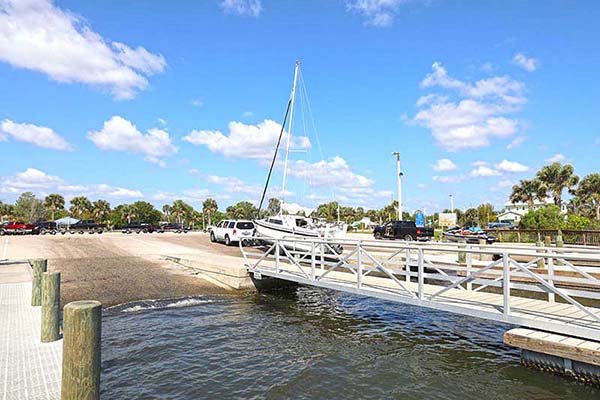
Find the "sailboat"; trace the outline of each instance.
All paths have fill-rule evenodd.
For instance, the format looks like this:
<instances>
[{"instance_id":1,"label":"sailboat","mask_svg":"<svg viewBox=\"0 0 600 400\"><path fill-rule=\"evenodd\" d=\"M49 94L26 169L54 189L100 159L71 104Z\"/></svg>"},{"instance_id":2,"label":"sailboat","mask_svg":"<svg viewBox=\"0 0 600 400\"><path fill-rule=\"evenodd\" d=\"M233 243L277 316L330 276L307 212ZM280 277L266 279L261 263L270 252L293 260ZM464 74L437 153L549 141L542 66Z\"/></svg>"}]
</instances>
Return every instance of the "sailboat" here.
<instances>
[{"instance_id":1,"label":"sailboat","mask_svg":"<svg viewBox=\"0 0 600 400\"><path fill-rule=\"evenodd\" d=\"M290 238L295 240L288 242L283 242L286 247L307 250L311 245L301 243L299 239L342 239L346 238L347 224L338 220L332 223L310 217L312 210L303 208L293 204L288 204L280 198L280 209L277 215L254 220L256 228L256 236L267 242L269 238L276 239ZM274 153L271 165L259 205L259 214L264 202L272 172L276 161L286 124L289 118L287 141L285 151L282 186L281 191L282 197L285 191L294 113L294 107L300 62L296 61L294 73L293 85L283 121L278 141Z\"/></svg>"}]
</instances>

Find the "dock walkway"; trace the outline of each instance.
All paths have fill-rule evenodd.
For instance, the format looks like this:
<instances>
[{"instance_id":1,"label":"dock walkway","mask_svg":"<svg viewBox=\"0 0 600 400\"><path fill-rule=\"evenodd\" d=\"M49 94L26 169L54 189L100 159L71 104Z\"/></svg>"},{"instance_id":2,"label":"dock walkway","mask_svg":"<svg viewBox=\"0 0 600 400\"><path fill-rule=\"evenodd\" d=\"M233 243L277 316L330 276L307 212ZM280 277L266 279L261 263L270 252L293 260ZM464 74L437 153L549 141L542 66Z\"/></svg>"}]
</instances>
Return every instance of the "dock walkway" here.
<instances>
[{"instance_id":1,"label":"dock walkway","mask_svg":"<svg viewBox=\"0 0 600 400\"><path fill-rule=\"evenodd\" d=\"M62 340L50 343L40 343L41 307L31 307L31 277L30 268L27 263L19 263L4 261L0 261L0 400L21 400L60 399L61 372L62 358Z\"/></svg>"}]
</instances>

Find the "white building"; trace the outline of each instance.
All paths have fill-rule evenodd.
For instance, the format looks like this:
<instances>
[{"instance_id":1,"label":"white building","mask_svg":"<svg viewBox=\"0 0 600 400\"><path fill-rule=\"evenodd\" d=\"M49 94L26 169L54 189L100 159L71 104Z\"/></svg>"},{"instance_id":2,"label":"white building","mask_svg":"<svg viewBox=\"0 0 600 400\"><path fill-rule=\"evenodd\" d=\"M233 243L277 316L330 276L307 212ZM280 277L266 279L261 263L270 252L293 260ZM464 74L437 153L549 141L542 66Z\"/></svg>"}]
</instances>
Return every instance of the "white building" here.
<instances>
[{"instance_id":1,"label":"white building","mask_svg":"<svg viewBox=\"0 0 600 400\"><path fill-rule=\"evenodd\" d=\"M520 221L522 217L530 211L535 211L541 208L554 204L554 201L551 199L546 199L545 201L535 200L531 207L526 203L520 203L505 202L503 211L497 216L498 222L507 222L516 224ZM567 207L564 201L561 206L561 213L566 214L567 212Z\"/></svg>"}]
</instances>

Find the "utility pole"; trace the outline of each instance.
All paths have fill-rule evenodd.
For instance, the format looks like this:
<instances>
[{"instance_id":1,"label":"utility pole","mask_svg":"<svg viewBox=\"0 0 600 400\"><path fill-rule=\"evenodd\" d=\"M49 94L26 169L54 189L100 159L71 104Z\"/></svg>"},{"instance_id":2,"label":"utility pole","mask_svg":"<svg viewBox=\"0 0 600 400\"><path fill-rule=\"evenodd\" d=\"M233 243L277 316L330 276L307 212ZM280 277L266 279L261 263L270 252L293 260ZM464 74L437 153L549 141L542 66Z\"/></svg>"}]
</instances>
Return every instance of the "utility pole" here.
<instances>
[{"instance_id":1,"label":"utility pole","mask_svg":"<svg viewBox=\"0 0 600 400\"><path fill-rule=\"evenodd\" d=\"M450 208L452 213L454 213L454 204L453 195L451 194L449 195L450 201Z\"/></svg>"},{"instance_id":2,"label":"utility pole","mask_svg":"<svg viewBox=\"0 0 600 400\"><path fill-rule=\"evenodd\" d=\"M400 158L400 152L396 152L398 151L392 153L392 155L395 155L397 160L397 179L398 201L398 206L397 208L398 220L402 220L402 197L401 178L403 174L401 171Z\"/></svg>"}]
</instances>

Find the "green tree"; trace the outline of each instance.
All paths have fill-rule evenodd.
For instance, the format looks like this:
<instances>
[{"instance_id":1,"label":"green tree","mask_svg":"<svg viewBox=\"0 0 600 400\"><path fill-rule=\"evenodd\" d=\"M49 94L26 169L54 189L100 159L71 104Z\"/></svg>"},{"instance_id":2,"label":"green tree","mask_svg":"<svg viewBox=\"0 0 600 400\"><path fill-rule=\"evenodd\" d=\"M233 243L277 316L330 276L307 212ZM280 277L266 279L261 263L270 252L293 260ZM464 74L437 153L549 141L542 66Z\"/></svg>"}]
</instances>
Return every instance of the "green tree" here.
<instances>
[{"instance_id":1,"label":"green tree","mask_svg":"<svg viewBox=\"0 0 600 400\"><path fill-rule=\"evenodd\" d=\"M242 201L231 206L227 207L226 211L229 218L236 219L251 219L255 217L257 213L256 207L251 203L247 201Z\"/></svg>"},{"instance_id":2,"label":"green tree","mask_svg":"<svg viewBox=\"0 0 600 400\"><path fill-rule=\"evenodd\" d=\"M555 205L551 205L534 211L530 211L524 215L519 224L519 228L530 229L559 229L563 227L564 217L559 207Z\"/></svg>"},{"instance_id":3,"label":"green tree","mask_svg":"<svg viewBox=\"0 0 600 400\"><path fill-rule=\"evenodd\" d=\"M460 219L458 219L458 224L462 226L466 226L468 227L475 226L479 226L479 217L478 212L476 208L469 208L462 214Z\"/></svg>"},{"instance_id":4,"label":"green tree","mask_svg":"<svg viewBox=\"0 0 600 400\"><path fill-rule=\"evenodd\" d=\"M135 218L140 221L146 223L154 224L155 225L159 223L161 218L161 212L156 209L151 203L144 201L137 201L130 205L130 211L132 211L131 215L131 219Z\"/></svg>"},{"instance_id":5,"label":"green tree","mask_svg":"<svg viewBox=\"0 0 600 400\"><path fill-rule=\"evenodd\" d=\"M212 225L212 217L218 210L218 206L217 201L211 198L208 198L204 200L203 205L203 213L206 214L208 221L208 225Z\"/></svg>"},{"instance_id":6,"label":"green tree","mask_svg":"<svg viewBox=\"0 0 600 400\"><path fill-rule=\"evenodd\" d=\"M573 166L569 164L565 165L555 162L542 168L537 174L537 178L541 183L545 193L553 198L555 205L560 206L562 203L562 194L565 189L569 189L577 185L579 180L578 176L574 174L574 170Z\"/></svg>"},{"instance_id":7,"label":"green tree","mask_svg":"<svg viewBox=\"0 0 600 400\"><path fill-rule=\"evenodd\" d=\"M164 206L163 204L162 210L164 217L167 222L170 222L170 217L172 210L170 205L166 204Z\"/></svg>"},{"instance_id":8,"label":"green tree","mask_svg":"<svg viewBox=\"0 0 600 400\"><path fill-rule=\"evenodd\" d=\"M512 186L512 192L510 196L510 201L514 203L526 203L531 209L534 205L535 200L545 200L546 194L546 190L544 184L538 179L532 179L530 180L522 180L516 185Z\"/></svg>"},{"instance_id":9,"label":"green tree","mask_svg":"<svg viewBox=\"0 0 600 400\"><path fill-rule=\"evenodd\" d=\"M171 208L171 215L175 217L176 221L181 224L186 220L190 219L193 209L190 205L186 203L182 200L175 200Z\"/></svg>"},{"instance_id":10,"label":"green tree","mask_svg":"<svg viewBox=\"0 0 600 400\"><path fill-rule=\"evenodd\" d=\"M58 194L50 194L44 198L44 205L46 209L50 212L51 216L51 220L54 221L55 219L55 215L56 211L63 210L65 205L65 201L63 196Z\"/></svg>"},{"instance_id":11,"label":"green tree","mask_svg":"<svg viewBox=\"0 0 600 400\"><path fill-rule=\"evenodd\" d=\"M280 212L281 208L281 203L279 199L275 198L270 198L268 202L267 210L267 214L272 216L276 215Z\"/></svg>"},{"instance_id":12,"label":"green tree","mask_svg":"<svg viewBox=\"0 0 600 400\"><path fill-rule=\"evenodd\" d=\"M496 221L496 218L493 205L489 203L485 203L478 206L477 210L479 225L481 227L485 227L490 222Z\"/></svg>"},{"instance_id":13,"label":"green tree","mask_svg":"<svg viewBox=\"0 0 600 400\"><path fill-rule=\"evenodd\" d=\"M46 215L46 211L43 205L43 202L36 197L32 192L26 192L22 194L17 200L14 207L14 213L21 219L27 222L32 223L44 219Z\"/></svg>"},{"instance_id":14,"label":"green tree","mask_svg":"<svg viewBox=\"0 0 600 400\"><path fill-rule=\"evenodd\" d=\"M576 196L581 200L581 202L591 208L594 212L595 219L600 221L600 173L593 173L584 177L575 191Z\"/></svg>"},{"instance_id":15,"label":"green tree","mask_svg":"<svg viewBox=\"0 0 600 400\"><path fill-rule=\"evenodd\" d=\"M90 214L92 209L92 205L90 201L87 197L83 196L79 196L72 198L70 202L71 206L69 210L70 210L71 214L79 219L83 218L85 214Z\"/></svg>"},{"instance_id":16,"label":"green tree","mask_svg":"<svg viewBox=\"0 0 600 400\"><path fill-rule=\"evenodd\" d=\"M0 202L0 220L7 220L14 216L14 206L10 204Z\"/></svg>"},{"instance_id":17,"label":"green tree","mask_svg":"<svg viewBox=\"0 0 600 400\"><path fill-rule=\"evenodd\" d=\"M96 220L103 224L110 215L111 209L109 201L99 199L93 202L91 209L92 209L92 214Z\"/></svg>"}]
</instances>

